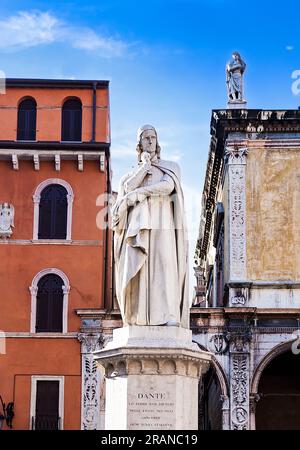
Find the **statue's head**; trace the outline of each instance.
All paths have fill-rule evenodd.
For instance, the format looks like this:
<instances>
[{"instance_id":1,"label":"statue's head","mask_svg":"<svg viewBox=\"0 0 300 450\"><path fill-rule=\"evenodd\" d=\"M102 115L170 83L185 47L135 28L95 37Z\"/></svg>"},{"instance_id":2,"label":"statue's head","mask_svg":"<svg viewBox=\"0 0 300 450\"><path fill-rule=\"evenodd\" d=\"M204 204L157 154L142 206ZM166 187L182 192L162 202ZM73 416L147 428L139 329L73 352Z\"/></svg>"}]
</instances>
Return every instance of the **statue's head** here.
<instances>
[{"instance_id":1,"label":"statue's head","mask_svg":"<svg viewBox=\"0 0 300 450\"><path fill-rule=\"evenodd\" d=\"M138 156L138 161L141 162L141 153L146 152L150 154L151 160L155 154L159 160L160 158L160 153L161 149L158 143L157 134L156 129L151 125L144 125L138 129L137 136L137 146L136 148Z\"/></svg>"},{"instance_id":2,"label":"statue's head","mask_svg":"<svg viewBox=\"0 0 300 450\"><path fill-rule=\"evenodd\" d=\"M242 60L240 59L242 59L240 54L238 54L240 53L236 51L232 53L233 60L234 59L240 61Z\"/></svg>"}]
</instances>

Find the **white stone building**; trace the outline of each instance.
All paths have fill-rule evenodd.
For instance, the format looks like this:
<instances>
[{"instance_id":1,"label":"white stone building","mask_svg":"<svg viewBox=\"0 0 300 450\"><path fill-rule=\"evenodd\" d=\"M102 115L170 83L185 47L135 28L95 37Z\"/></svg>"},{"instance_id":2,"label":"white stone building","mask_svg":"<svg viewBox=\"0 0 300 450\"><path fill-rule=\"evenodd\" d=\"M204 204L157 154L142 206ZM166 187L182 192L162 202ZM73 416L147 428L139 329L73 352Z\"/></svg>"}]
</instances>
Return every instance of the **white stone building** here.
<instances>
[{"instance_id":1,"label":"white stone building","mask_svg":"<svg viewBox=\"0 0 300 450\"><path fill-rule=\"evenodd\" d=\"M194 340L201 348L212 351L214 355L212 366L201 387L199 421L199 429L300 429L300 349L298 336L300 332L300 110L274 110L228 109L212 111L211 141L202 202L202 210L198 242L196 252L196 271L199 287L199 298L191 312L191 324ZM201 295L205 284L205 303Z\"/></svg>"}]
</instances>

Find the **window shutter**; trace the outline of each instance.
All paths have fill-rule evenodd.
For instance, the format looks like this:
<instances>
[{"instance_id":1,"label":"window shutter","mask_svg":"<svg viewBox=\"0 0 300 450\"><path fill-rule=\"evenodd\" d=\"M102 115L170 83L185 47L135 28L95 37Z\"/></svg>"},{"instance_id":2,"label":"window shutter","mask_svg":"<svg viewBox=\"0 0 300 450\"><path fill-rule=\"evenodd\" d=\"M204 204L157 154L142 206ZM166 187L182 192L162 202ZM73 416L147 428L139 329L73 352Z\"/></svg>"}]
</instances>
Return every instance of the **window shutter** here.
<instances>
[{"instance_id":1,"label":"window shutter","mask_svg":"<svg viewBox=\"0 0 300 450\"><path fill-rule=\"evenodd\" d=\"M18 110L18 115L17 136L17 140L36 140L36 103L34 99L24 99L20 104Z\"/></svg>"},{"instance_id":2,"label":"window shutter","mask_svg":"<svg viewBox=\"0 0 300 450\"><path fill-rule=\"evenodd\" d=\"M39 288L38 291L37 297L36 314L36 332L44 332L48 331L48 320L49 322L48 315L48 293L43 290Z\"/></svg>"},{"instance_id":3,"label":"window shutter","mask_svg":"<svg viewBox=\"0 0 300 450\"><path fill-rule=\"evenodd\" d=\"M62 141L81 141L82 137L82 105L80 99L68 99L64 104L62 110L62 138L61 136Z\"/></svg>"},{"instance_id":4,"label":"window shutter","mask_svg":"<svg viewBox=\"0 0 300 450\"><path fill-rule=\"evenodd\" d=\"M67 195L67 191L63 186L54 184L48 186L42 191L39 208L39 222L38 239L66 239L67 233L67 214L68 208Z\"/></svg>"},{"instance_id":5,"label":"window shutter","mask_svg":"<svg viewBox=\"0 0 300 450\"><path fill-rule=\"evenodd\" d=\"M63 332L63 300L62 281L58 276L57 279L52 279L51 306L52 312L51 317L51 321L50 326L53 332Z\"/></svg>"},{"instance_id":6,"label":"window shutter","mask_svg":"<svg viewBox=\"0 0 300 450\"><path fill-rule=\"evenodd\" d=\"M67 229L67 210L68 206L67 201L67 193L66 189L62 186L57 185L54 191L53 198L53 214L52 235L57 239L66 239Z\"/></svg>"},{"instance_id":7,"label":"window shutter","mask_svg":"<svg viewBox=\"0 0 300 450\"><path fill-rule=\"evenodd\" d=\"M40 200L39 209L39 220L38 239L51 239L51 225L52 209L51 186L47 187L42 191Z\"/></svg>"},{"instance_id":8,"label":"window shutter","mask_svg":"<svg viewBox=\"0 0 300 450\"><path fill-rule=\"evenodd\" d=\"M57 274L47 274L39 280L38 286L37 301L36 326L36 332L63 332L63 289L62 291L63 281Z\"/></svg>"},{"instance_id":9,"label":"window shutter","mask_svg":"<svg viewBox=\"0 0 300 450\"><path fill-rule=\"evenodd\" d=\"M58 429L59 421L59 381L37 381L36 398L35 430L53 430Z\"/></svg>"}]
</instances>

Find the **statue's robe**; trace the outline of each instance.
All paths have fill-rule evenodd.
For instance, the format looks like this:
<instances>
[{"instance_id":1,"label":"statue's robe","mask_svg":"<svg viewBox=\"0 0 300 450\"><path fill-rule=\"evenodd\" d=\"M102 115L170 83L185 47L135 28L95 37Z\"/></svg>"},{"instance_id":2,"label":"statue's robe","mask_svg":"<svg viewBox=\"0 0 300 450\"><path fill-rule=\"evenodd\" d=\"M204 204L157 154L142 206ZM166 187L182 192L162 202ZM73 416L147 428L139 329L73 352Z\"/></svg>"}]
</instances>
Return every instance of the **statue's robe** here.
<instances>
[{"instance_id":1,"label":"statue's robe","mask_svg":"<svg viewBox=\"0 0 300 450\"><path fill-rule=\"evenodd\" d=\"M114 241L116 292L119 305L124 323L134 325L163 325L170 321L178 323L185 328L189 328L188 271L188 242L184 214L183 195L180 183L180 172L177 164L169 161L157 160L151 167L151 171L145 175L143 167L139 167L136 172L125 175L121 180L117 200L113 210L113 228L115 232ZM132 206L128 206L124 197L129 192L135 192L139 195L147 195Z\"/></svg>"},{"instance_id":2,"label":"statue's robe","mask_svg":"<svg viewBox=\"0 0 300 450\"><path fill-rule=\"evenodd\" d=\"M244 62L241 62L233 61L228 64L227 72L229 77L228 82L228 87L229 97L233 100L242 100L242 74L245 69L246 66Z\"/></svg>"}]
</instances>

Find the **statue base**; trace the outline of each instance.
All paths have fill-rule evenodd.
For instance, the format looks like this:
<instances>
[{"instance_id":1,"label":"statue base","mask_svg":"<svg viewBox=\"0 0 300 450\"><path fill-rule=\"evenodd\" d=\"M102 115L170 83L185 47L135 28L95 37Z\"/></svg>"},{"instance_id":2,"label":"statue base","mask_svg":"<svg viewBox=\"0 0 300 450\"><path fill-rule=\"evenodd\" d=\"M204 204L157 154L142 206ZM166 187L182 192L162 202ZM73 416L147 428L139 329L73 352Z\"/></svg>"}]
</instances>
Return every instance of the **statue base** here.
<instances>
[{"instance_id":1,"label":"statue base","mask_svg":"<svg viewBox=\"0 0 300 450\"><path fill-rule=\"evenodd\" d=\"M229 101L227 104L227 109L247 109L247 102L245 101Z\"/></svg>"},{"instance_id":2,"label":"statue base","mask_svg":"<svg viewBox=\"0 0 300 450\"><path fill-rule=\"evenodd\" d=\"M211 357L210 353L200 350L197 344L193 343L191 330L173 326L127 326L113 331L113 340L103 349L94 353L94 357L98 364L105 370L106 384L105 430L171 430L198 429L198 386L201 376L207 371Z\"/></svg>"}]
</instances>

